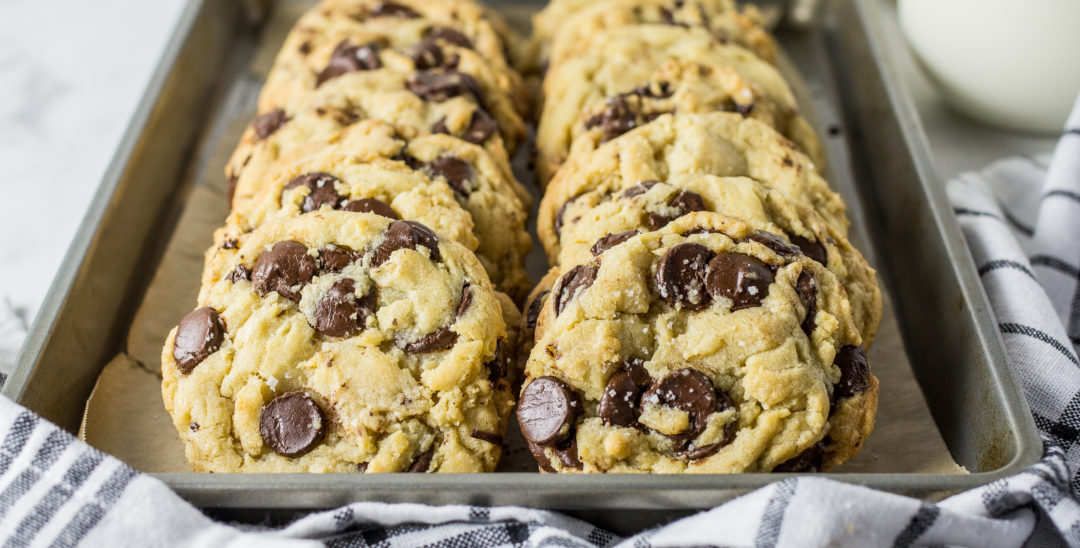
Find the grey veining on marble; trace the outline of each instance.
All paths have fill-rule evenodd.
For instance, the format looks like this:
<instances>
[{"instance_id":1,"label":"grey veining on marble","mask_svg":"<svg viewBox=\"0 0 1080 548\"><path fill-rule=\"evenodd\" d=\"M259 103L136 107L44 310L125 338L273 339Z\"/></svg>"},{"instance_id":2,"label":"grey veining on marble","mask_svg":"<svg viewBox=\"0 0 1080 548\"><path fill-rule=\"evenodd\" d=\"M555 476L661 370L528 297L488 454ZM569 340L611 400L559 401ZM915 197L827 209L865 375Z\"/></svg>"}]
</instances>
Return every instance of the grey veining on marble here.
<instances>
[{"instance_id":1,"label":"grey veining on marble","mask_svg":"<svg viewBox=\"0 0 1080 548\"><path fill-rule=\"evenodd\" d=\"M32 321L102 175L146 85L186 0L0 0L0 188L4 197L0 215L0 337L0 364L13 356L12 333Z\"/></svg>"}]
</instances>

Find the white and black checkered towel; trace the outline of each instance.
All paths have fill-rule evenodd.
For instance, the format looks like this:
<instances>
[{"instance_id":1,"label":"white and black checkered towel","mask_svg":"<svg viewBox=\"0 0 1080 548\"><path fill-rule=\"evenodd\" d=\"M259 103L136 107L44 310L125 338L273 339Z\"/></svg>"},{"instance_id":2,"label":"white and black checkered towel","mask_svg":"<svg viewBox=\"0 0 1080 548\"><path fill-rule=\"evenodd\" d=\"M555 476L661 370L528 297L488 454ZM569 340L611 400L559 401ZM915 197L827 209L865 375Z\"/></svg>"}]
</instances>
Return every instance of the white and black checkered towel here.
<instances>
[{"instance_id":1,"label":"white and black checkered towel","mask_svg":"<svg viewBox=\"0 0 1080 548\"><path fill-rule=\"evenodd\" d=\"M1022 473L935 504L809 476L782 481L705 512L626 539L557 513L521 508L433 507L405 504L357 503L337 510L311 514L282 529L216 524L158 482L89 447L12 402L0 399L0 541L5 546L185 546L430 546L677 546L711 544L746 546L900 546L923 545L999 546L1080 544L1080 415L1080 221L1080 100L1050 163L1037 158L1010 158L950 182L948 190L1003 333L1014 372L1019 379L1047 444L1044 460ZM0 305L0 346L17 322L4 316Z\"/></svg>"}]
</instances>

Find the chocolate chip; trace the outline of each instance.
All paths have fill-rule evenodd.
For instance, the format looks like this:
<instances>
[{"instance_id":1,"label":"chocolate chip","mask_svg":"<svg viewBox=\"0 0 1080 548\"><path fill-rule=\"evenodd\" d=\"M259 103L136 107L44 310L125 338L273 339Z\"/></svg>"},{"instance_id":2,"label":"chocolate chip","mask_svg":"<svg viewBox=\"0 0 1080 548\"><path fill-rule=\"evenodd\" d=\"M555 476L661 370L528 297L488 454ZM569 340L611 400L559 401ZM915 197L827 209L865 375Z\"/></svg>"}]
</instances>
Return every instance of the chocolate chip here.
<instances>
[{"instance_id":1,"label":"chocolate chip","mask_svg":"<svg viewBox=\"0 0 1080 548\"><path fill-rule=\"evenodd\" d=\"M468 196L471 190L470 185L472 174L472 167L468 162L452 156L444 156L423 164L422 170L433 178L443 178L456 193L463 196Z\"/></svg>"},{"instance_id":2,"label":"chocolate chip","mask_svg":"<svg viewBox=\"0 0 1080 548\"><path fill-rule=\"evenodd\" d=\"M453 29L445 27L433 27L424 32L424 39L433 41L438 40L442 40L455 45L466 48L472 48L472 42L462 33Z\"/></svg>"},{"instance_id":3,"label":"chocolate chip","mask_svg":"<svg viewBox=\"0 0 1080 548\"><path fill-rule=\"evenodd\" d=\"M471 430L471 437L490 443L497 446L501 446L503 442L503 437L498 434L476 429Z\"/></svg>"},{"instance_id":4,"label":"chocolate chip","mask_svg":"<svg viewBox=\"0 0 1080 548\"><path fill-rule=\"evenodd\" d=\"M442 259L438 247L438 238L429 228L415 221L408 221L398 220L391 223L382 242L374 251L371 266L378 267L391 257L392 253L399 249L416 249L420 246L426 247L429 251L431 260L438 262Z\"/></svg>"},{"instance_id":5,"label":"chocolate chip","mask_svg":"<svg viewBox=\"0 0 1080 548\"><path fill-rule=\"evenodd\" d=\"M573 422L581 411L581 404L577 395L564 383L555 377L545 376L536 379L529 383L522 392L517 412L517 417L524 437L530 442L541 445L556 444L568 439Z\"/></svg>"},{"instance_id":6,"label":"chocolate chip","mask_svg":"<svg viewBox=\"0 0 1080 548\"><path fill-rule=\"evenodd\" d=\"M434 451L434 446L426 451L416 456L412 463L407 471L410 473L422 473L427 472L430 466Z\"/></svg>"},{"instance_id":7,"label":"chocolate chip","mask_svg":"<svg viewBox=\"0 0 1080 548\"><path fill-rule=\"evenodd\" d=\"M564 468L582 469L583 465L579 458L577 447L576 437L572 435L566 440L555 447L555 452Z\"/></svg>"},{"instance_id":8,"label":"chocolate chip","mask_svg":"<svg viewBox=\"0 0 1080 548\"><path fill-rule=\"evenodd\" d=\"M185 315L180 321L174 341L173 356L176 361L177 367L184 375L188 374L200 363L210 355L216 352L220 347L227 329L224 321L214 309L209 307L201 307Z\"/></svg>"},{"instance_id":9,"label":"chocolate chip","mask_svg":"<svg viewBox=\"0 0 1080 548\"><path fill-rule=\"evenodd\" d=\"M817 311L817 285L812 275L805 271L803 271L798 278L796 286L796 291L806 310L806 315L801 325L804 332L809 336L813 331L815 322L815 318Z\"/></svg>"},{"instance_id":10,"label":"chocolate chip","mask_svg":"<svg viewBox=\"0 0 1080 548\"><path fill-rule=\"evenodd\" d=\"M807 239L797 235L792 235L791 240L807 257L823 265L827 265L827 253L826 249L820 242Z\"/></svg>"},{"instance_id":11,"label":"chocolate chip","mask_svg":"<svg viewBox=\"0 0 1080 548\"><path fill-rule=\"evenodd\" d=\"M652 383L652 378L644 366L644 362L640 359L631 359L623 363L623 370L627 372L635 384L643 389L648 388Z\"/></svg>"},{"instance_id":12,"label":"chocolate chip","mask_svg":"<svg viewBox=\"0 0 1080 548\"><path fill-rule=\"evenodd\" d=\"M340 208L343 210L353 212L371 213L392 219L399 219L397 213L387 204L379 200L372 198L361 198L347 202Z\"/></svg>"},{"instance_id":13,"label":"chocolate chip","mask_svg":"<svg viewBox=\"0 0 1080 548\"><path fill-rule=\"evenodd\" d=\"M463 139L473 144L481 145L488 139L495 134L498 129L497 123L484 109L478 109L474 111L470 121L470 125L462 136Z\"/></svg>"},{"instance_id":14,"label":"chocolate chip","mask_svg":"<svg viewBox=\"0 0 1080 548\"><path fill-rule=\"evenodd\" d=\"M691 447L685 450L677 451L677 455L689 461L694 461L706 458L716 453L725 445L730 442L728 440L724 443L718 443L710 444L699 447ZM724 431L730 430L727 427ZM734 426L734 424L729 424L729 426ZM734 428L729 428L733 432Z\"/></svg>"},{"instance_id":15,"label":"chocolate chip","mask_svg":"<svg viewBox=\"0 0 1080 548\"><path fill-rule=\"evenodd\" d=\"M446 124L446 120L445 116L436 121L432 128L432 133L437 134L445 134L449 135L450 132Z\"/></svg>"},{"instance_id":16,"label":"chocolate chip","mask_svg":"<svg viewBox=\"0 0 1080 548\"><path fill-rule=\"evenodd\" d=\"M282 126L290 120L284 110L279 108L264 113L255 117L252 123L252 126L258 139L263 140L267 138L278 130Z\"/></svg>"},{"instance_id":17,"label":"chocolate chip","mask_svg":"<svg viewBox=\"0 0 1080 548\"><path fill-rule=\"evenodd\" d=\"M312 450L322 439L325 431L326 423L322 410L312 398L302 391L294 391L279 395L269 402L261 411L260 424L260 433L267 446L276 453L288 457L298 457Z\"/></svg>"},{"instance_id":18,"label":"chocolate chip","mask_svg":"<svg viewBox=\"0 0 1080 548\"><path fill-rule=\"evenodd\" d=\"M378 50L375 44L362 45L358 46L351 45L346 41L342 41L335 48L325 69L318 74L316 80L316 87L320 86L327 81L347 73L379 69L382 65L378 57Z\"/></svg>"},{"instance_id":19,"label":"chocolate chip","mask_svg":"<svg viewBox=\"0 0 1080 548\"><path fill-rule=\"evenodd\" d=\"M229 173L227 176L227 189L228 203L231 210L233 200L235 193L236 188L238 181L238 175L234 173Z\"/></svg>"},{"instance_id":20,"label":"chocolate chip","mask_svg":"<svg viewBox=\"0 0 1080 548\"><path fill-rule=\"evenodd\" d=\"M661 258L656 268L655 280L659 294L669 305L681 307L688 310L699 310L707 306L710 301L709 294L706 290L706 279L707 267L714 253L703 245L694 243L683 243L670 248Z\"/></svg>"},{"instance_id":21,"label":"chocolate chip","mask_svg":"<svg viewBox=\"0 0 1080 548\"><path fill-rule=\"evenodd\" d=\"M385 1L380 3L372 10L371 15L374 17L388 16L409 19L419 18L421 15L411 8L405 5L390 1Z\"/></svg>"},{"instance_id":22,"label":"chocolate chip","mask_svg":"<svg viewBox=\"0 0 1080 548\"><path fill-rule=\"evenodd\" d=\"M299 303L299 289L311 280L317 269L315 259L307 253L307 249L304 245L294 241L284 241L276 243L269 251L263 252L255 262L252 283L256 292L263 296L275 290L282 296Z\"/></svg>"},{"instance_id":23,"label":"chocolate chip","mask_svg":"<svg viewBox=\"0 0 1080 548\"><path fill-rule=\"evenodd\" d=\"M598 415L606 424L627 427L633 426L637 423L638 405L642 390L627 371L619 370L609 380L606 385L598 407Z\"/></svg>"},{"instance_id":24,"label":"chocolate chip","mask_svg":"<svg viewBox=\"0 0 1080 548\"><path fill-rule=\"evenodd\" d=\"M409 54L410 59L412 60L417 70L425 70L444 66L445 57L441 46L433 40L425 39L413 47Z\"/></svg>"},{"instance_id":25,"label":"chocolate chip","mask_svg":"<svg viewBox=\"0 0 1080 548\"><path fill-rule=\"evenodd\" d=\"M489 371L489 381L494 383L505 377L509 368L509 356L504 341L501 339L497 341L495 354L492 360L485 364Z\"/></svg>"},{"instance_id":26,"label":"chocolate chip","mask_svg":"<svg viewBox=\"0 0 1080 548\"><path fill-rule=\"evenodd\" d=\"M308 188L310 192L305 196L301 206L301 211L305 213L316 210L325 205L336 208L341 204L342 198L336 189L336 183L341 182L336 177L324 172L313 172L303 174L295 177L286 184L282 191L282 196L291 190L302 186Z\"/></svg>"},{"instance_id":27,"label":"chocolate chip","mask_svg":"<svg viewBox=\"0 0 1080 548\"><path fill-rule=\"evenodd\" d=\"M628 240L638 234L638 230L630 230L624 232L613 234L608 233L594 243L590 250L594 256L598 256L607 250Z\"/></svg>"},{"instance_id":28,"label":"chocolate chip","mask_svg":"<svg viewBox=\"0 0 1080 548\"><path fill-rule=\"evenodd\" d=\"M467 282L463 287L462 294L455 316L456 319L461 318L468 310L473 298L473 286Z\"/></svg>"},{"instance_id":29,"label":"chocolate chip","mask_svg":"<svg viewBox=\"0 0 1080 548\"><path fill-rule=\"evenodd\" d=\"M345 267L361 258L361 254L347 247L339 246L332 244L319 249L319 261L322 271L334 273L341 272Z\"/></svg>"},{"instance_id":30,"label":"chocolate chip","mask_svg":"<svg viewBox=\"0 0 1080 548\"><path fill-rule=\"evenodd\" d=\"M687 413L691 420L691 428L684 432L666 436L678 440L689 440L695 438L706 428L709 415L722 409L713 385L709 378L699 371L687 368L683 368L670 374L654 384L641 396L640 405L653 404L681 410Z\"/></svg>"},{"instance_id":31,"label":"chocolate chip","mask_svg":"<svg viewBox=\"0 0 1080 548\"><path fill-rule=\"evenodd\" d=\"M637 126L636 115L626 98L622 96L616 96L608 99L606 108L600 113L586 118L585 125L586 129L600 128L602 133L601 142L605 142L621 135Z\"/></svg>"},{"instance_id":32,"label":"chocolate chip","mask_svg":"<svg viewBox=\"0 0 1080 548\"><path fill-rule=\"evenodd\" d=\"M455 71L434 72L428 69L417 73L408 80L407 87L411 92L428 101L441 102L454 97L470 94L478 100L481 98L480 85L469 75Z\"/></svg>"},{"instance_id":33,"label":"chocolate chip","mask_svg":"<svg viewBox=\"0 0 1080 548\"><path fill-rule=\"evenodd\" d=\"M531 453L542 471L550 473L554 473L557 471L545 451L545 447L531 442L527 441L527 445Z\"/></svg>"},{"instance_id":34,"label":"chocolate chip","mask_svg":"<svg viewBox=\"0 0 1080 548\"><path fill-rule=\"evenodd\" d=\"M550 291L546 290L539 293L528 305L526 315L526 325L529 330L535 329L536 323L546 298Z\"/></svg>"},{"instance_id":35,"label":"chocolate chip","mask_svg":"<svg viewBox=\"0 0 1080 548\"><path fill-rule=\"evenodd\" d=\"M731 110L740 114L745 118L749 117L755 106L755 103L752 102L747 104L733 103Z\"/></svg>"},{"instance_id":36,"label":"chocolate chip","mask_svg":"<svg viewBox=\"0 0 1080 548\"><path fill-rule=\"evenodd\" d=\"M189 430L193 432L195 432L199 431L200 427L200 426L197 422L193 421L192 420L189 424Z\"/></svg>"},{"instance_id":37,"label":"chocolate chip","mask_svg":"<svg viewBox=\"0 0 1080 548\"><path fill-rule=\"evenodd\" d=\"M243 265L238 265L235 269L228 274L225 279L233 283L236 283L242 280L246 281L250 281L251 277L251 270Z\"/></svg>"},{"instance_id":38,"label":"chocolate chip","mask_svg":"<svg viewBox=\"0 0 1080 548\"><path fill-rule=\"evenodd\" d=\"M647 215L647 224L651 230L658 230L674 220L691 212L706 210L702 197L698 194L690 191L680 190L672 200L668 202L668 207L675 210L672 212L649 212Z\"/></svg>"},{"instance_id":39,"label":"chocolate chip","mask_svg":"<svg viewBox=\"0 0 1080 548\"><path fill-rule=\"evenodd\" d=\"M684 232L680 235L689 236L697 234L709 234L720 233L720 231L712 228L702 227L695 227Z\"/></svg>"},{"instance_id":40,"label":"chocolate chip","mask_svg":"<svg viewBox=\"0 0 1080 548\"><path fill-rule=\"evenodd\" d=\"M233 249L237 249L238 245L238 241L234 238L230 238L223 241L220 248L229 250Z\"/></svg>"},{"instance_id":41,"label":"chocolate chip","mask_svg":"<svg viewBox=\"0 0 1080 548\"><path fill-rule=\"evenodd\" d=\"M358 473L366 473L367 469L368 469L369 463L367 462L360 462L362 463L357 463L356 468Z\"/></svg>"},{"instance_id":42,"label":"chocolate chip","mask_svg":"<svg viewBox=\"0 0 1080 548\"><path fill-rule=\"evenodd\" d=\"M654 85L650 84L642 85L628 93L641 97L656 98L661 99L671 97L674 93L674 89L669 82L663 81Z\"/></svg>"},{"instance_id":43,"label":"chocolate chip","mask_svg":"<svg viewBox=\"0 0 1080 548\"><path fill-rule=\"evenodd\" d=\"M562 276L558 281L553 291L556 299L554 303L556 316L558 316L564 310L567 305L578 293L587 289L594 283L600 267L593 265L578 265Z\"/></svg>"},{"instance_id":44,"label":"chocolate chip","mask_svg":"<svg viewBox=\"0 0 1080 548\"><path fill-rule=\"evenodd\" d=\"M364 329L368 317L374 314L376 305L374 292L369 293L358 300L355 295L355 282L348 278L337 281L326 294L314 304L312 315L315 321L315 329L322 334L333 337L346 337L354 335Z\"/></svg>"},{"instance_id":45,"label":"chocolate chip","mask_svg":"<svg viewBox=\"0 0 1080 548\"><path fill-rule=\"evenodd\" d=\"M800 249L777 235L763 230L757 230L745 239L762 244L779 255L787 257L795 257L802 253Z\"/></svg>"},{"instance_id":46,"label":"chocolate chip","mask_svg":"<svg viewBox=\"0 0 1080 548\"><path fill-rule=\"evenodd\" d=\"M776 466L772 471L778 473L817 472L821 471L824 452L824 442L820 441L798 455Z\"/></svg>"},{"instance_id":47,"label":"chocolate chip","mask_svg":"<svg viewBox=\"0 0 1080 548\"><path fill-rule=\"evenodd\" d=\"M557 212L554 221L554 229L557 236L561 236L561 231L564 221L565 213L567 209L570 205L577 197L571 199L561 205Z\"/></svg>"},{"instance_id":48,"label":"chocolate chip","mask_svg":"<svg viewBox=\"0 0 1080 548\"><path fill-rule=\"evenodd\" d=\"M731 311L758 306L768 294L770 286L774 279L773 269L767 264L754 257L739 253L720 253L710 261L706 270L705 281L708 292L715 298L726 297L732 301Z\"/></svg>"},{"instance_id":49,"label":"chocolate chip","mask_svg":"<svg viewBox=\"0 0 1080 548\"><path fill-rule=\"evenodd\" d=\"M645 193L660 182L655 180L644 180L629 188L624 191L621 196L623 198L629 199Z\"/></svg>"},{"instance_id":50,"label":"chocolate chip","mask_svg":"<svg viewBox=\"0 0 1080 548\"><path fill-rule=\"evenodd\" d=\"M865 391L869 386L870 370L865 352L861 346L854 346L848 345L841 348L837 354L834 362L840 369L842 377L834 389L834 398L839 399L849 397Z\"/></svg>"},{"instance_id":51,"label":"chocolate chip","mask_svg":"<svg viewBox=\"0 0 1080 548\"><path fill-rule=\"evenodd\" d=\"M406 352L412 354L418 354L444 350L452 347L456 342L458 335L447 326L443 326L438 329L422 336L419 340L398 345Z\"/></svg>"}]
</instances>

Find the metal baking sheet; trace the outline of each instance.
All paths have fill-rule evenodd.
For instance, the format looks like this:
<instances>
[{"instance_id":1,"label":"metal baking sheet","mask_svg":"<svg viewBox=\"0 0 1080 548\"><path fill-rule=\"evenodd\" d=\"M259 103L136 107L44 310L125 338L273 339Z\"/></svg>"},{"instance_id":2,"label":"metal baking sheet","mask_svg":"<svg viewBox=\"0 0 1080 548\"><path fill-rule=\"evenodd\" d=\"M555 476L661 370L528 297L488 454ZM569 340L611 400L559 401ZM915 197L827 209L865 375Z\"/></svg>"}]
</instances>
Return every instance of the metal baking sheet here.
<instances>
[{"instance_id":1,"label":"metal baking sheet","mask_svg":"<svg viewBox=\"0 0 1080 548\"><path fill-rule=\"evenodd\" d=\"M780 28L777 38L805 80L801 101L813 113L829 154L829 180L847 200L853 222L853 239L878 269L889 299L883 333L891 323L896 344L875 343L871 363L901 363L917 380L949 453L971 474L913 473L854 463L824 477L935 499L1016 472L1038 459L1042 447L1021 394L1008 371L1000 339L965 245L929 166L925 139L906 93L890 71L896 51L879 41L879 9L889 9L885 2L827 1L818 23L807 28ZM194 300L199 276L180 275L210 242L210 235L175 244L177 230L192 223L215 226L225 214L220 155L234 144L278 44L305 3L281 1L260 32L249 24L252 2L191 1L144 100L42 310L3 393L73 432L80 425L86 401L106 362L127 351L121 365L155 371L163 333L138 327L152 324L145 302L181 303L179 318ZM631 508L638 524L713 505L781 478L772 474L692 476L559 476L514 472L477 476L388 475L384 476L243 475L172 472L156 474L182 495L202 506L235 509L292 509L328 507L355 500L387 500L438 503L515 504L570 510L623 530L606 509ZM525 20L538 4L495 4L513 20ZM861 459L872 459L876 437L872 435ZM542 256L533 255L532 271L542 271ZM884 413L879 418L879 431L890 426ZM921 401L919 393L901 399Z\"/></svg>"}]
</instances>

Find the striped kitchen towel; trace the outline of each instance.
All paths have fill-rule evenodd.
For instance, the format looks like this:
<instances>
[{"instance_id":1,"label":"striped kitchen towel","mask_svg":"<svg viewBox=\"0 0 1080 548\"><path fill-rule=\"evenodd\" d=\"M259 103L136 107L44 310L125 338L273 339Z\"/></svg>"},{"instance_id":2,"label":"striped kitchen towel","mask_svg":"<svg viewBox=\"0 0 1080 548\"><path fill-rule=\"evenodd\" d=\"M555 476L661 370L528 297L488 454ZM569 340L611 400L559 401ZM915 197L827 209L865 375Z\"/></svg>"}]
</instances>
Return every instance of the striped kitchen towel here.
<instances>
[{"instance_id":1,"label":"striped kitchen towel","mask_svg":"<svg viewBox=\"0 0 1080 548\"><path fill-rule=\"evenodd\" d=\"M996 546L1080 545L1080 475L1080 362L1077 358L1080 328L1080 102L1050 162L1037 158L1011 158L995 163L982 172L966 174L949 183L948 191L993 306L1015 374L1020 380L1046 444L1044 459L1024 472L934 504L811 476L786 479L713 509L625 539L580 521L553 512L513 507L428 506L409 504L358 503L304 517L283 528L215 523L157 481L80 442L67 433L6 399L0 399L0 541L5 546L248 546L262 548L293 546L389 547L410 546L556 546L562 547L727 545L738 546L902 546L925 545Z\"/></svg>"}]
</instances>

